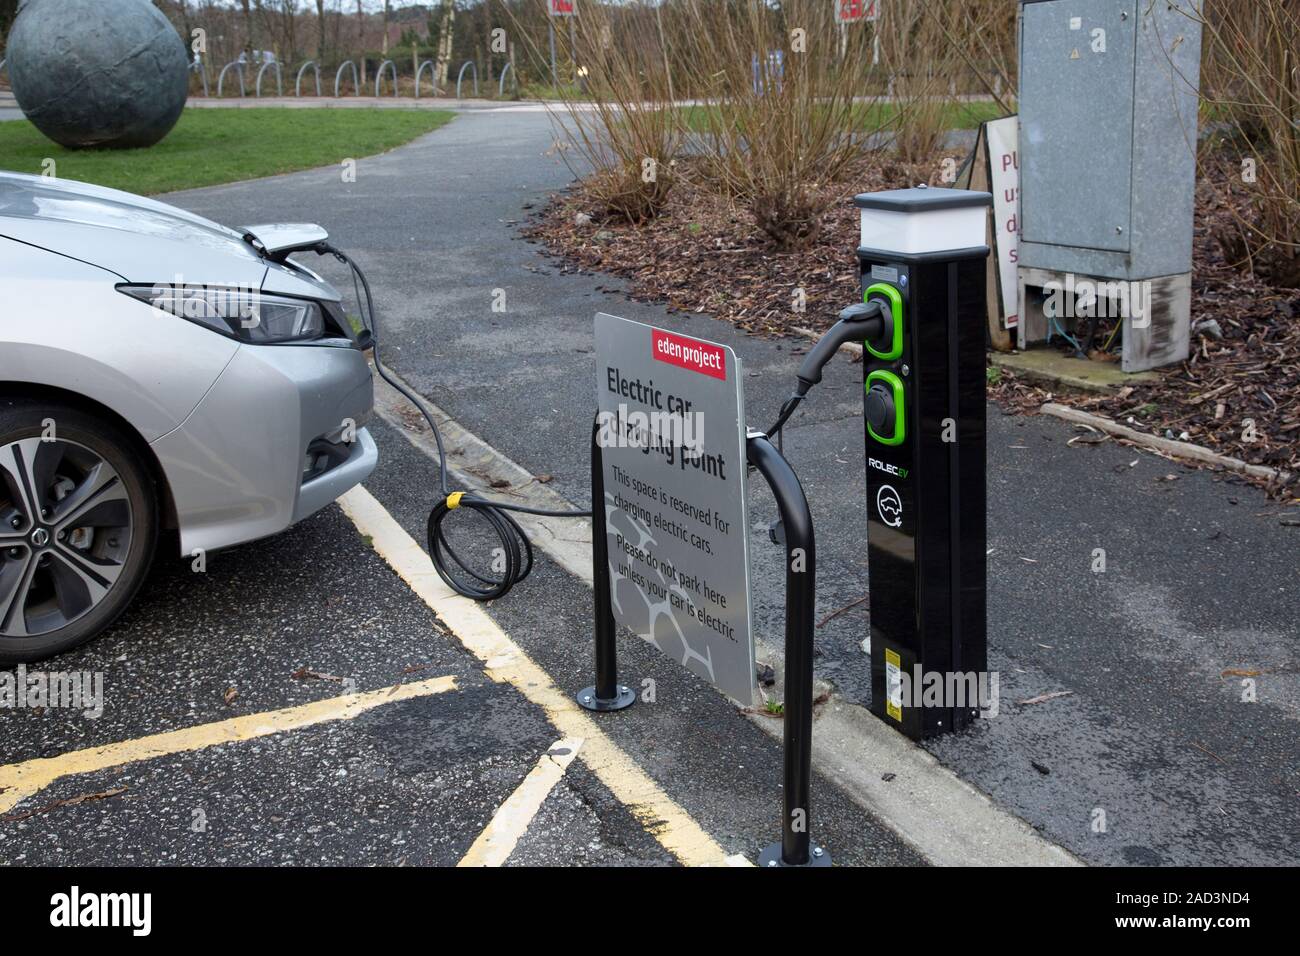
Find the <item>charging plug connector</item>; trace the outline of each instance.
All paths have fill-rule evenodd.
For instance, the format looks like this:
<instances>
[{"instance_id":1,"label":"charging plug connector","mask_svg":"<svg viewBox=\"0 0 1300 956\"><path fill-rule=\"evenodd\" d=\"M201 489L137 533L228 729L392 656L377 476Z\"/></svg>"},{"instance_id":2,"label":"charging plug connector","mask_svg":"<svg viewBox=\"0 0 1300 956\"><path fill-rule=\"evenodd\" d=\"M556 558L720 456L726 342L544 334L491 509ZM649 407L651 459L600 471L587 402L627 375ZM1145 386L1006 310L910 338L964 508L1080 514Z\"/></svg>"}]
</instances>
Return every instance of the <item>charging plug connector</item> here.
<instances>
[{"instance_id":1,"label":"charging plug connector","mask_svg":"<svg viewBox=\"0 0 1300 956\"><path fill-rule=\"evenodd\" d=\"M872 341L891 336L893 331L891 315L880 300L873 299L866 302L857 303L841 311L837 322L818 341L805 357L797 374L798 383L797 394L804 395L822 380L822 371L841 346L853 341Z\"/></svg>"}]
</instances>

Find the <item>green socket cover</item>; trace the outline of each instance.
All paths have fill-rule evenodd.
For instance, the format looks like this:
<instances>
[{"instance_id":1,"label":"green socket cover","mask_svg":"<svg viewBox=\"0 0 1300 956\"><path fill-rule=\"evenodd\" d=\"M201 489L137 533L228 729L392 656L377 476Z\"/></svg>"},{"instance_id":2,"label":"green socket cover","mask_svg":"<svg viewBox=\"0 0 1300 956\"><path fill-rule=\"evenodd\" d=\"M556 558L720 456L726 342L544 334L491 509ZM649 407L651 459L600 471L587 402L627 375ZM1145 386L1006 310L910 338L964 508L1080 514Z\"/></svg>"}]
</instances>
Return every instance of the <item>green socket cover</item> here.
<instances>
[{"instance_id":1,"label":"green socket cover","mask_svg":"<svg viewBox=\"0 0 1300 956\"><path fill-rule=\"evenodd\" d=\"M868 353L880 360L892 361L901 357L903 349L903 304L901 294L897 288L890 284L882 282L877 282L868 287L864 292L863 301L867 303L874 292L883 295L889 302L892 315L892 338L889 349L884 352L878 351L868 342L863 344Z\"/></svg>"},{"instance_id":2,"label":"green socket cover","mask_svg":"<svg viewBox=\"0 0 1300 956\"><path fill-rule=\"evenodd\" d=\"M906 419L904 399L904 387L900 378L891 371L879 369L869 373L865 382L865 390L869 391L875 382L881 382L890 388L893 400L895 419L892 437L883 437L876 433L868 421L866 428L869 434L873 439L885 445L894 446L901 444L905 438L905 425Z\"/></svg>"}]
</instances>

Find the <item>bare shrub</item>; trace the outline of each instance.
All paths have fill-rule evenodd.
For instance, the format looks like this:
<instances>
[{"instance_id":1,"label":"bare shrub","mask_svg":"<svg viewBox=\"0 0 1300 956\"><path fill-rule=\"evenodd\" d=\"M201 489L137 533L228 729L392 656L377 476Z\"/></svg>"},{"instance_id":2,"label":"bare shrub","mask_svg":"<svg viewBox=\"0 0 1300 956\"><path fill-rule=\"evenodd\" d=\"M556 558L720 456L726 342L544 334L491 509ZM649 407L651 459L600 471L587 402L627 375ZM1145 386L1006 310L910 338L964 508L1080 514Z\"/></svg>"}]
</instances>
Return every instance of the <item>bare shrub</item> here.
<instances>
[{"instance_id":1,"label":"bare shrub","mask_svg":"<svg viewBox=\"0 0 1300 956\"><path fill-rule=\"evenodd\" d=\"M892 0L884 6L877 26L881 61L890 76L889 94L894 113L895 146L902 161L913 163L927 159L939 150L948 131L956 89L956 81L967 66L962 57L964 36L961 28L953 27L961 23L966 0Z\"/></svg>"},{"instance_id":2,"label":"bare shrub","mask_svg":"<svg viewBox=\"0 0 1300 956\"><path fill-rule=\"evenodd\" d=\"M654 217L664 208L673 185L683 132L673 101L673 82L658 10L638 5L622 7L586 4L575 26L574 47L563 29L557 29L558 61L581 64L584 71L573 84L561 83L557 92L562 108L551 112L561 138L591 171L587 191L603 206L596 213L635 223ZM587 170L574 168L575 176Z\"/></svg>"},{"instance_id":3,"label":"bare shrub","mask_svg":"<svg viewBox=\"0 0 1300 956\"><path fill-rule=\"evenodd\" d=\"M589 185L602 214L637 223L660 213L682 168L675 161L685 152L697 157L691 169L710 188L745 207L759 230L780 250L799 248L814 240L828 207L848 192L843 172L866 151L896 145L899 159L909 165L932 159L951 125L954 91L979 94L999 91L1008 110L1014 85L1015 17L1004 0L889 0L878 22L839 29L829 0L679 0L661 4L585 4L576 25L576 61L586 68L580 84L559 83L563 108L554 113L569 151L592 169ZM569 39L562 25L556 32L562 64L570 61Z\"/></svg>"},{"instance_id":4,"label":"bare shrub","mask_svg":"<svg viewBox=\"0 0 1300 956\"><path fill-rule=\"evenodd\" d=\"M1226 204L1237 211L1234 230L1221 232L1218 237L1227 257L1280 285L1300 286L1300 8L1291 0L1254 0L1250 4L1218 3L1209 6L1202 20L1205 46L1202 90L1208 120L1226 128L1225 150L1209 151L1208 160L1221 161L1224 152L1240 154L1241 172L1229 189L1237 201Z\"/></svg>"},{"instance_id":5,"label":"bare shrub","mask_svg":"<svg viewBox=\"0 0 1300 956\"><path fill-rule=\"evenodd\" d=\"M951 52L947 69L957 73L957 93L990 95L1007 115L1015 112L1015 97L1018 85L1018 5L1000 0L947 0L926 5L926 14L933 19L932 27L943 36ZM964 69L955 68L958 61Z\"/></svg>"},{"instance_id":6,"label":"bare shrub","mask_svg":"<svg viewBox=\"0 0 1300 956\"><path fill-rule=\"evenodd\" d=\"M735 0L729 3L683 0L672 7L671 33L688 89L705 103L681 113L694 132L693 151L700 153L704 172L718 190L747 206L758 228L781 250L805 245L817 235L826 208L844 194L823 188L838 181L848 164L859 154L883 123L875 98L862 96L865 65L871 61L869 33L859 28L840 33L833 19L833 5L819 0L795 0L776 7L757 0Z\"/></svg>"}]
</instances>

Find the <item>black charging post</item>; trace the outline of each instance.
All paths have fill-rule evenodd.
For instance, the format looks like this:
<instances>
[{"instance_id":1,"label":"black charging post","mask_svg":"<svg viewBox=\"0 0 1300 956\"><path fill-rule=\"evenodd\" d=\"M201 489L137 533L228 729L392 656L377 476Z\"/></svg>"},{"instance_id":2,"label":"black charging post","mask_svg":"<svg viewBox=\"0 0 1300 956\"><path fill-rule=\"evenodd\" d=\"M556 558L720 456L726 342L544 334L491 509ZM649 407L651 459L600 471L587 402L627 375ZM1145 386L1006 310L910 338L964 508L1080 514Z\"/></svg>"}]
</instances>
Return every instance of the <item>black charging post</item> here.
<instances>
[{"instance_id":1,"label":"black charging post","mask_svg":"<svg viewBox=\"0 0 1300 956\"><path fill-rule=\"evenodd\" d=\"M864 302L877 302L890 316L880 337L865 342L863 363L873 712L914 740L962 728L978 715L980 703L973 690L987 679L986 620L986 424L985 405L986 221L989 193L921 187L856 196L861 219L861 245L857 251Z\"/></svg>"}]
</instances>

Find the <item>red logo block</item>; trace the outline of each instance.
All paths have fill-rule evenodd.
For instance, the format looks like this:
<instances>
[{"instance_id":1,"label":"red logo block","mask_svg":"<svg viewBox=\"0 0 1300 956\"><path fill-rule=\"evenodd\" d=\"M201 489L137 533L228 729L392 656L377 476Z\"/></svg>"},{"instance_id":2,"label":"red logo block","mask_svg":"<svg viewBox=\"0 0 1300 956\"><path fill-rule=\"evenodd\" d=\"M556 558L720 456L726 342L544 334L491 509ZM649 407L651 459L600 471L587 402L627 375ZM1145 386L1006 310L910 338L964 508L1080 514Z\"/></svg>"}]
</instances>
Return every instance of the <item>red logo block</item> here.
<instances>
[{"instance_id":1,"label":"red logo block","mask_svg":"<svg viewBox=\"0 0 1300 956\"><path fill-rule=\"evenodd\" d=\"M726 380L726 364L725 351L722 347L683 336L652 329L652 357L657 360L722 380Z\"/></svg>"}]
</instances>

